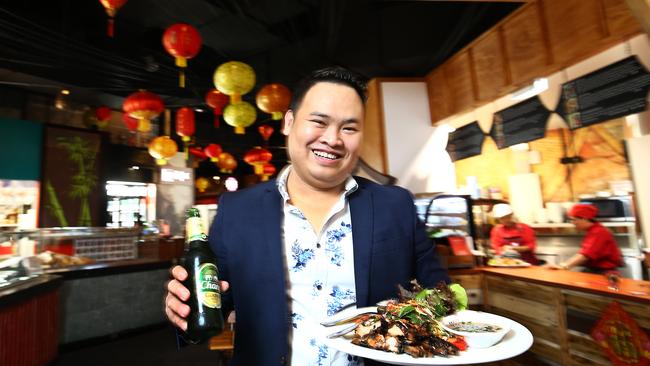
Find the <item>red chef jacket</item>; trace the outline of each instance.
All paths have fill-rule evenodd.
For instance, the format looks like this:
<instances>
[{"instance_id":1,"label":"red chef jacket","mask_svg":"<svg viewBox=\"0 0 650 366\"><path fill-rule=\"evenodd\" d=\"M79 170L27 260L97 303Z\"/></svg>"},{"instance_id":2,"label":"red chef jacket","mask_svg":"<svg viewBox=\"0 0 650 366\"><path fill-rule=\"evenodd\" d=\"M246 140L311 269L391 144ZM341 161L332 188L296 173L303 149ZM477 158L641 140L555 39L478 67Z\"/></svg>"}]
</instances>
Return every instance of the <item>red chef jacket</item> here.
<instances>
[{"instance_id":1,"label":"red chef jacket","mask_svg":"<svg viewBox=\"0 0 650 366\"><path fill-rule=\"evenodd\" d=\"M623 265L621 252L611 232L599 223L595 222L588 230L583 240L581 249L579 253L588 258L587 262L584 266L591 269L602 270L611 270Z\"/></svg>"},{"instance_id":2,"label":"red chef jacket","mask_svg":"<svg viewBox=\"0 0 650 366\"><path fill-rule=\"evenodd\" d=\"M529 251L519 252L522 260L534 265L538 264L538 260L535 254L536 242L534 231L528 225L521 223L516 223L514 228L509 228L502 224L498 224L492 228L490 238L492 247L499 256L503 253L503 246L507 245L514 246L525 246L529 248Z\"/></svg>"}]
</instances>

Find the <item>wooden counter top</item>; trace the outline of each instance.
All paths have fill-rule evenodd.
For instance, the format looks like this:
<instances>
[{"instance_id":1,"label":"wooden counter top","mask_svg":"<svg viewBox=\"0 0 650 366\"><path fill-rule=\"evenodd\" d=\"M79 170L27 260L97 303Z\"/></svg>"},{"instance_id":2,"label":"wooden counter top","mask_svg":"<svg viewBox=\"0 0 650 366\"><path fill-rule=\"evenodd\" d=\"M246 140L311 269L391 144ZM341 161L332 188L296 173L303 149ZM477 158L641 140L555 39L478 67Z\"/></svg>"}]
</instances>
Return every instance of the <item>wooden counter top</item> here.
<instances>
[{"instance_id":1,"label":"wooden counter top","mask_svg":"<svg viewBox=\"0 0 650 366\"><path fill-rule=\"evenodd\" d=\"M613 290L608 287L608 282L605 276L601 275L570 271L566 270L555 270L534 266L526 268L507 268L485 267L481 268L484 274L502 276L531 282L574 290L588 292L601 295L633 301L646 303L650 303L650 281L642 281L625 278L621 278L619 284L619 290Z\"/></svg>"}]
</instances>

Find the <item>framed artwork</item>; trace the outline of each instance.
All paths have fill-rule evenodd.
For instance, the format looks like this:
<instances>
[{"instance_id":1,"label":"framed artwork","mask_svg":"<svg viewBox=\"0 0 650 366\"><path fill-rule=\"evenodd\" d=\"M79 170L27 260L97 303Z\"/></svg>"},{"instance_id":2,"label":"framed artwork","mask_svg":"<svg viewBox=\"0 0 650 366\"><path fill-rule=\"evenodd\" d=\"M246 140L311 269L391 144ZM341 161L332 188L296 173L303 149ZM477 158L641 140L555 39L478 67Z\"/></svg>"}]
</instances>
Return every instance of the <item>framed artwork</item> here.
<instances>
[{"instance_id":1,"label":"framed artwork","mask_svg":"<svg viewBox=\"0 0 650 366\"><path fill-rule=\"evenodd\" d=\"M46 126L44 140L41 191L41 210L40 227L79 227L100 226L102 218L104 192L99 175L100 170L98 164L102 141L102 137L99 133L85 130L54 126Z\"/></svg>"}]
</instances>

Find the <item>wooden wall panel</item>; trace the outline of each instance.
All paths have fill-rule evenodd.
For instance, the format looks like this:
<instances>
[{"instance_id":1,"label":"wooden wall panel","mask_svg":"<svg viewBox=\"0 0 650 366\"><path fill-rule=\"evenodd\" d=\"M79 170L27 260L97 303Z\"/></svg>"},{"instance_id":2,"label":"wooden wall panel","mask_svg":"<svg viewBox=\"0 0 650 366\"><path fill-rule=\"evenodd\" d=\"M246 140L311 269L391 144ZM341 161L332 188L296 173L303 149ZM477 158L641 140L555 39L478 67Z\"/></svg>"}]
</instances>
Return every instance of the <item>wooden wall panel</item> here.
<instances>
[{"instance_id":1,"label":"wooden wall panel","mask_svg":"<svg viewBox=\"0 0 650 366\"><path fill-rule=\"evenodd\" d=\"M363 141L360 154L361 158L373 168L385 174L388 174L385 136L383 112L383 100L381 92L381 84L378 80L374 79L368 83L368 99L366 107L366 114Z\"/></svg>"},{"instance_id":2,"label":"wooden wall panel","mask_svg":"<svg viewBox=\"0 0 650 366\"><path fill-rule=\"evenodd\" d=\"M478 101L489 101L495 99L504 87L509 84L510 80L505 62L504 50L499 29L496 30L479 39L471 48L474 71L476 77L477 95Z\"/></svg>"},{"instance_id":3,"label":"wooden wall panel","mask_svg":"<svg viewBox=\"0 0 650 366\"><path fill-rule=\"evenodd\" d=\"M450 115L450 106L449 93L444 73L442 68L438 68L426 76L426 81L428 92L429 103L432 123L434 123Z\"/></svg>"},{"instance_id":4,"label":"wooden wall panel","mask_svg":"<svg viewBox=\"0 0 650 366\"><path fill-rule=\"evenodd\" d=\"M503 31L507 62L509 67L512 83L516 85L526 83L535 78L543 75L543 71L551 62L549 50L545 42L539 8L537 5L531 5L516 14L503 24Z\"/></svg>"},{"instance_id":5,"label":"wooden wall panel","mask_svg":"<svg viewBox=\"0 0 650 366\"><path fill-rule=\"evenodd\" d=\"M598 48L606 36L602 15L601 5L599 1L571 0L556 1L544 0L542 2L547 24L548 34L554 61L557 66L564 67L572 64L591 52L594 48Z\"/></svg>"},{"instance_id":6,"label":"wooden wall panel","mask_svg":"<svg viewBox=\"0 0 650 366\"><path fill-rule=\"evenodd\" d=\"M641 32L641 25L631 13L629 8L625 0L602 0L608 30L611 37L623 37Z\"/></svg>"},{"instance_id":7,"label":"wooden wall panel","mask_svg":"<svg viewBox=\"0 0 650 366\"><path fill-rule=\"evenodd\" d=\"M476 100L475 95L474 85L471 68L469 52L466 50L455 56L444 65L444 71L449 91L451 110L452 113L458 113L473 107Z\"/></svg>"}]
</instances>

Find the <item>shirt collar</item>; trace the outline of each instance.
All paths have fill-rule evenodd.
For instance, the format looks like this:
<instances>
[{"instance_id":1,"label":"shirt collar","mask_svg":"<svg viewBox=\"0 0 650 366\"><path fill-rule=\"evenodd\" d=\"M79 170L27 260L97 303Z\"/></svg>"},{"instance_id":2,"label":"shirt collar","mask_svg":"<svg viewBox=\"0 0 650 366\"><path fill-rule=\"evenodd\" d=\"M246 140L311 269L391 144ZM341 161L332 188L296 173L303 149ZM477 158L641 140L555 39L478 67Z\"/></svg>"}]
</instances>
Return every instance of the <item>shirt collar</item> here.
<instances>
[{"instance_id":1,"label":"shirt collar","mask_svg":"<svg viewBox=\"0 0 650 366\"><path fill-rule=\"evenodd\" d=\"M278 175L276 182L278 190L284 201L288 202L290 198L286 187L287 181L289 174L292 169L291 163L282 169ZM354 178L351 175L346 179L344 191L345 198L358 189L358 184Z\"/></svg>"}]
</instances>

